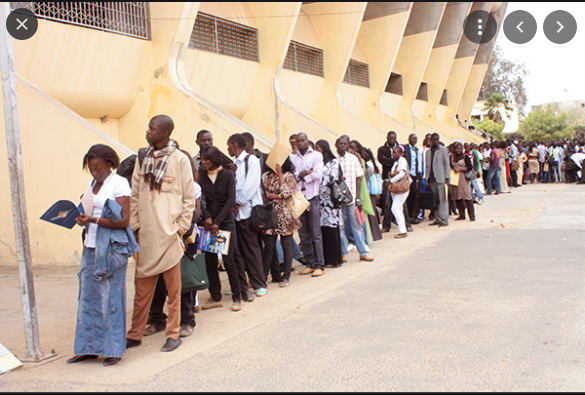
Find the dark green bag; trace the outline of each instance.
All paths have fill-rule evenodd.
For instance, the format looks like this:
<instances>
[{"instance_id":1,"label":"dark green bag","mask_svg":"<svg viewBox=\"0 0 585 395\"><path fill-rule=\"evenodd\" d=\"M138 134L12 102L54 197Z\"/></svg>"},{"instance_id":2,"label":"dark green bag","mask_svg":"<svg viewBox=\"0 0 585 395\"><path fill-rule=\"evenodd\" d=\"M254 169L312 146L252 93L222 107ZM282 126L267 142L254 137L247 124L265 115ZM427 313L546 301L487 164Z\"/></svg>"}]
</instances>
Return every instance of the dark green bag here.
<instances>
[{"instance_id":1,"label":"dark green bag","mask_svg":"<svg viewBox=\"0 0 585 395\"><path fill-rule=\"evenodd\" d=\"M194 257L192 255L185 251L180 263L182 287L182 293L204 290L209 287L209 282L206 268L205 255L203 252Z\"/></svg>"}]
</instances>

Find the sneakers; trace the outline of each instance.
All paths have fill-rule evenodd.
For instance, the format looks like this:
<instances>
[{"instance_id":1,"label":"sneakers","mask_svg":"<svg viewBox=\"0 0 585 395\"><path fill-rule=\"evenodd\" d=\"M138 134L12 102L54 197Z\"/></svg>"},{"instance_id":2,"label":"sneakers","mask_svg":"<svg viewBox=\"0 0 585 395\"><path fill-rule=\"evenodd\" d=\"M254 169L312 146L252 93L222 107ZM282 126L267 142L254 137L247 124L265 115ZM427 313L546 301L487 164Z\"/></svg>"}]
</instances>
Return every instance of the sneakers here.
<instances>
[{"instance_id":1,"label":"sneakers","mask_svg":"<svg viewBox=\"0 0 585 395\"><path fill-rule=\"evenodd\" d=\"M365 246L366 253L367 251L369 254L370 250L369 247L366 245Z\"/></svg>"},{"instance_id":2,"label":"sneakers","mask_svg":"<svg viewBox=\"0 0 585 395\"><path fill-rule=\"evenodd\" d=\"M192 326L187 324L184 324L180 326L179 337L189 337L193 332L193 328Z\"/></svg>"},{"instance_id":3,"label":"sneakers","mask_svg":"<svg viewBox=\"0 0 585 395\"><path fill-rule=\"evenodd\" d=\"M307 266L303 271L298 274L302 275L306 275L311 274L316 270Z\"/></svg>"},{"instance_id":4,"label":"sneakers","mask_svg":"<svg viewBox=\"0 0 585 395\"><path fill-rule=\"evenodd\" d=\"M325 272L321 269L317 269L310 275L313 277L318 277L323 275L324 273Z\"/></svg>"},{"instance_id":5,"label":"sneakers","mask_svg":"<svg viewBox=\"0 0 585 395\"><path fill-rule=\"evenodd\" d=\"M353 244L349 243L347 247L347 251L349 252L356 251L357 249L357 247Z\"/></svg>"},{"instance_id":6,"label":"sneakers","mask_svg":"<svg viewBox=\"0 0 585 395\"><path fill-rule=\"evenodd\" d=\"M374 259L374 258L368 255L365 255L360 257L360 261L373 261Z\"/></svg>"},{"instance_id":7,"label":"sneakers","mask_svg":"<svg viewBox=\"0 0 585 395\"><path fill-rule=\"evenodd\" d=\"M214 308L223 307L223 305L221 301L214 301L214 300L210 298L207 303L202 306L201 307L202 310L205 310Z\"/></svg>"},{"instance_id":8,"label":"sneakers","mask_svg":"<svg viewBox=\"0 0 585 395\"><path fill-rule=\"evenodd\" d=\"M482 200L481 198L479 201L478 199L478 205L482 205L484 202L483 198Z\"/></svg>"},{"instance_id":9,"label":"sneakers","mask_svg":"<svg viewBox=\"0 0 585 395\"><path fill-rule=\"evenodd\" d=\"M267 289L265 288L259 288L256 292L256 296L258 296L258 297L266 295L267 291Z\"/></svg>"},{"instance_id":10,"label":"sneakers","mask_svg":"<svg viewBox=\"0 0 585 395\"><path fill-rule=\"evenodd\" d=\"M165 327L163 326L158 326L151 324L149 324L145 329L143 335L144 336L149 336L159 332L161 332L165 330Z\"/></svg>"},{"instance_id":11,"label":"sneakers","mask_svg":"<svg viewBox=\"0 0 585 395\"><path fill-rule=\"evenodd\" d=\"M241 306L241 301L236 301L238 302L233 302L231 310L235 312L240 311L242 307Z\"/></svg>"}]
</instances>

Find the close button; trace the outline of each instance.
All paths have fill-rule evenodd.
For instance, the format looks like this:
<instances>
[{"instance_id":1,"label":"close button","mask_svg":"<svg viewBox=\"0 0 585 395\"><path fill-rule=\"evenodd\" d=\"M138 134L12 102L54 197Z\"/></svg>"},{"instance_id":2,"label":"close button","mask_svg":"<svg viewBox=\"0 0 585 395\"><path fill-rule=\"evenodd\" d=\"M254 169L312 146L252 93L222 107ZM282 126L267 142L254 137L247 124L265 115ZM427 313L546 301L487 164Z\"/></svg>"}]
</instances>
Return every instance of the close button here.
<instances>
[{"instance_id":1,"label":"close button","mask_svg":"<svg viewBox=\"0 0 585 395\"><path fill-rule=\"evenodd\" d=\"M38 28L38 20L33 12L24 8L19 8L12 11L8 16L6 20L6 27L9 34L14 38L20 40L26 40L32 37L36 32Z\"/></svg>"}]
</instances>

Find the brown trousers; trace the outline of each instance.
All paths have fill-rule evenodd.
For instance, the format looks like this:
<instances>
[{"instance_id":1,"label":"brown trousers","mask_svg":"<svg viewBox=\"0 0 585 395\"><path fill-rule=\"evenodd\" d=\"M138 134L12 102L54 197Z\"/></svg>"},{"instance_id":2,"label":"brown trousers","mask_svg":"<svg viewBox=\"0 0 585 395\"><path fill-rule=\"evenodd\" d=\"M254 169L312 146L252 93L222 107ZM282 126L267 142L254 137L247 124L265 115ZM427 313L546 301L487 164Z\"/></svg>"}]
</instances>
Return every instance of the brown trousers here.
<instances>
[{"instance_id":1,"label":"brown trousers","mask_svg":"<svg viewBox=\"0 0 585 395\"><path fill-rule=\"evenodd\" d=\"M148 318L149 311L159 275L157 274L153 276L144 278L135 278L135 287L134 308L132 318L132 326L127 335L128 339L139 341L142 339ZM172 268L162 273L168 290L168 315L165 332L168 338L178 339L179 335L181 314L181 276L180 263Z\"/></svg>"}]
</instances>

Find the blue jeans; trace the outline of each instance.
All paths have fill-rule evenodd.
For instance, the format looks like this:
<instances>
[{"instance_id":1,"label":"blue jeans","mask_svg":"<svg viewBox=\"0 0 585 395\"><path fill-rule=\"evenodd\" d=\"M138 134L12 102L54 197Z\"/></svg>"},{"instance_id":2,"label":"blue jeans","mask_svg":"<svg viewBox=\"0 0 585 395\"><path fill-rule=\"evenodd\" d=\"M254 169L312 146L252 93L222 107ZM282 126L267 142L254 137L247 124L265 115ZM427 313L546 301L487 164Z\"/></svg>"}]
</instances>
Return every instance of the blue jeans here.
<instances>
[{"instance_id":1,"label":"blue jeans","mask_svg":"<svg viewBox=\"0 0 585 395\"><path fill-rule=\"evenodd\" d=\"M341 252L342 256L346 256L348 255L347 244L344 229L344 227L340 227L339 231L340 231L341 248Z\"/></svg>"},{"instance_id":2,"label":"blue jeans","mask_svg":"<svg viewBox=\"0 0 585 395\"><path fill-rule=\"evenodd\" d=\"M560 175L559 162L552 162L554 163L550 165L551 181L554 182L560 182Z\"/></svg>"},{"instance_id":3,"label":"blue jeans","mask_svg":"<svg viewBox=\"0 0 585 395\"><path fill-rule=\"evenodd\" d=\"M471 181L471 186L473 191L474 189L476 193L479 199L479 200L483 200L483 196L480 188L479 187L477 179L475 179Z\"/></svg>"},{"instance_id":4,"label":"blue jeans","mask_svg":"<svg viewBox=\"0 0 585 395\"><path fill-rule=\"evenodd\" d=\"M490 167L488 171L486 190L487 190L487 194L491 194L492 192L492 180L495 175L496 183L496 192L500 194L500 186L499 171L499 167L495 168L494 167Z\"/></svg>"},{"instance_id":5,"label":"blue jeans","mask_svg":"<svg viewBox=\"0 0 585 395\"><path fill-rule=\"evenodd\" d=\"M369 253L366 251L365 235L355 212L355 204L350 204L341 207L343 215L346 231L351 231L361 258ZM342 242L342 255L344 251Z\"/></svg>"}]
</instances>

